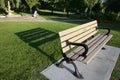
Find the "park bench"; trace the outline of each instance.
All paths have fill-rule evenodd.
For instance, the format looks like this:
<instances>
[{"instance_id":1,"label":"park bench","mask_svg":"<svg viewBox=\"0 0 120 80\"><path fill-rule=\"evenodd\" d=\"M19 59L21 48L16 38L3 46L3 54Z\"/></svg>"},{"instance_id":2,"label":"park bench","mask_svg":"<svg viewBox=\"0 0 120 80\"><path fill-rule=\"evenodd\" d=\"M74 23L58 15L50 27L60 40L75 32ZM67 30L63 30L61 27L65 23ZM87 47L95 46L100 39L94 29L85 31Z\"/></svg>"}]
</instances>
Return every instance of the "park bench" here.
<instances>
[{"instance_id":1,"label":"park bench","mask_svg":"<svg viewBox=\"0 0 120 80\"><path fill-rule=\"evenodd\" d=\"M63 62L66 61L68 63L73 65L75 69L74 75L79 78L83 78L83 77L79 72L75 63L74 62L75 60L80 61L86 64L88 64L96 55L101 49L105 49L104 47L107 42L111 39L112 35L110 33L110 29L108 28L98 28L98 25L96 20L80 25L77 26L60 32L59 33L61 44L62 50L62 54L63 58L60 62L56 64L57 66L62 68L63 66ZM105 33L101 33L97 34L97 33L99 29L103 29L108 31ZM66 56L65 52L69 51L67 50L73 50L68 54ZM75 49L71 49L74 48L76 46L79 46Z\"/></svg>"}]
</instances>

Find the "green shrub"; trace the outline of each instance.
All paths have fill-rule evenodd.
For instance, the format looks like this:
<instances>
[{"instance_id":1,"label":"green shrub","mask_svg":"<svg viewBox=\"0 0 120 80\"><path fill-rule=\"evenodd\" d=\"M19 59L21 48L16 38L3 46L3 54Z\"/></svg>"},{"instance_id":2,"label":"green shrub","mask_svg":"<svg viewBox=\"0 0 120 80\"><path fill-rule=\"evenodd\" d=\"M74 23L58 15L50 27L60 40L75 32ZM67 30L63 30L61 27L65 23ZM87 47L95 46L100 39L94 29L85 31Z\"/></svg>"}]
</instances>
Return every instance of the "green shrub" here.
<instances>
[{"instance_id":1,"label":"green shrub","mask_svg":"<svg viewBox=\"0 0 120 80\"><path fill-rule=\"evenodd\" d=\"M2 8L0 8L0 14L4 14L3 15L7 14L6 10Z\"/></svg>"},{"instance_id":2,"label":"green shrub","mask_svg":"<svg viewBox=\"0 0 120 80\"><path fill-rule=\"evenodd\" d=\"M105 12L104 19L105 19L113 21L116 21L117 15L117 13L111 12L107 12L106 14Z\"/></svg>"}]
</instances>

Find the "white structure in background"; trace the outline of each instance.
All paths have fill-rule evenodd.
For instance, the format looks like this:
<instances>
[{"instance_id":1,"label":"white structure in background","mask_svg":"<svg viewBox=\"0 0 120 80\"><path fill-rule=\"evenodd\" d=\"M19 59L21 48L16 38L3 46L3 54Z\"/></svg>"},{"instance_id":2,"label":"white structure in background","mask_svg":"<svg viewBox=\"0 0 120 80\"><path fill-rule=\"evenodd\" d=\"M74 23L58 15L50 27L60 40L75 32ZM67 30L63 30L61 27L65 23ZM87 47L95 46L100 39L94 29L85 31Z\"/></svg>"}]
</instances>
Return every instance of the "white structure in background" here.
<instances>
[{"instance_id":1,"label":"white structure in background","mask_svg":"<svg viewBox=\"0 0 120 80\"><path fill-rule=\"evenodd\" d=\"M11 6L10 5L10 1L8 0L8 15L12 15Z\"/></svg>"},{"instance_id":2,"label":"white structure in background","mask_svg":"<svg viewBox=\"0 0 120 80\"><path fill-rule=\"evenodd\" d=\"M35 18L39 15L38 14L36 10L35 11L33 15L34 19Z\"/></svg>"}]
</instances>

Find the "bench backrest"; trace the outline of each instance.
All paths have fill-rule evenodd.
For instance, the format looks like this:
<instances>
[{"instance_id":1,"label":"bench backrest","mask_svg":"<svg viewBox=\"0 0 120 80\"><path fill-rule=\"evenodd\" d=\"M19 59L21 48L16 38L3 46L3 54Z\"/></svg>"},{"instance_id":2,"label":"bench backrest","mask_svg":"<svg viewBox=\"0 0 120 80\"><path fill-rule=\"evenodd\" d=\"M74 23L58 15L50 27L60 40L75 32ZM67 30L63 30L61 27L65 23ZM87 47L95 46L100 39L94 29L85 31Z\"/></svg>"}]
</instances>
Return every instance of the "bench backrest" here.
<instances>
[{"instance_id":1,"label":"bench backrest","mask_svg":"<svg viewBox=\"0 0 120 80\"><path fill-rule=\"evenodd\" d=\"M59 32L60 39L61 43L62 51L65 52L69 50L69 49L74 47L75 46L71 46L71 47L66 45L66 40L70 41L71 42L81 43L95 34L97 31L96 26L97 28L97 21L95 21L97 20L93 21L80 25L77 26L63 31Z\"/></svg>"}]
</instances>

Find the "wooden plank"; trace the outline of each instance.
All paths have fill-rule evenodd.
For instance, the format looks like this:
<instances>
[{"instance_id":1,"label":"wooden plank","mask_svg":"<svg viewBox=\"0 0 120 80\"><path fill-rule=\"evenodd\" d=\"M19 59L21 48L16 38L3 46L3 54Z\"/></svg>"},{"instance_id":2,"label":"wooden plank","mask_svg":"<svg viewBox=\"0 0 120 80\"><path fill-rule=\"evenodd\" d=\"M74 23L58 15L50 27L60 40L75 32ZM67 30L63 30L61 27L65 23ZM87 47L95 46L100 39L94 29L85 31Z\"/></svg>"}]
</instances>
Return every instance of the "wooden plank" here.
<instances>
[{"instance_id":1,"label":"wooden plank","mask_svg":"<svg viewBox=\"0 0 120 80\"><path fill-rule=\"evenodd\" d=\"M97 24L97 21L95 20L81 25L79 25L78 26L68 29L67 29L63 31L59 32L60 37L73 32L80 29L87 27L93 24Z\"/></svg>"},{"instance_id":2,"label":"wooden plank","mask_svg":"<svg viewBox=\"0 0 120 80\"><path fill-rule=\"evenodd\" d=\"M87 44L89 49L87 55L93 50L94 50L94 48L102 42L106 37L107 36L103 36L101 35L100 37L96 39L92 42L89 44ZM72 59L82 60L82 57L79 57L75 55L75 56L72 57ZM85 52L84 51L84 49L79 52L81 53Z\"/></svg>"},{"instance_id":3,"label":"wooden plank","mask_svg":"<svg viewBox=\"0 0 120 80\"><path fill-rule=\"evenodd\" d=\"M74 42L79 43L80 43L84 41L89 38L97 32L98 31L95 31L90 33L86 36L85 36L82 38Z\"/></svg>"},{"instance_id":4,"label":"wooden plank","mask_svg":"<svg viewBox=\"0 0 120 80\"><path fill-rule=\"evenodd\" d=\"M60 37L61 42L62 42L71 38L75 38L77 36L82 34L83 33L93 29L96 30L97 24L93 24L95 25L92 25L83 29L81 29L71 33L66 35L62 37Z\"/></svg>"},{"instance_id":5,"label":"wooden plank","mask_svg":"<svg viewBox=\"0 0 120 80\"><path fill-rule=\"evenodd\" d=\"M88 36L86 36L83 38L77 41L74 42L79 43L81 43L82 42L96 33L97 31L92 32L94 33L89 33ZM67 47L65 42L64 45L62 42L61 46L65 45L66 47L62 48L63 52L65 52L69 50L70 48L68 46ZM72 49L74 46L71 46Z\"/></svg>"},{"instance_id":6,"label":"wooden plank","mask_svg":"<svg viewBox=\"0 0 120 80\"><path fill-rule=\"evenodd\" d=\"M65 39L71 42L76 42L81 43L82 42L93 35L97 32L94 28L93 30L91 30L82 34L75 37L71 39ZM66 42L62 42L61 44L62 48L66 46Z\"/></svg>"},{"instance_id":7,"label":"wooden plank","mask_svg":"<svg viewBox=\"0 0 120 80\"><path fill-rule=\"evenodd\" d=\"M88 55L86 59L81 62L88 64L96 55L101 49L103 47L104 47L105 44L111 39L112 35L109 35L97 48Z\"/></svg>"},{"instance_id":8,"label":"wooden plank","mask_svg":"<svg viewBox=\"0 0 120 80\"><path fill-rule=\"evenodd\" d=\"M88 53L86 54L89 55L98 45L99 47L100 42L101 44L102 42L107 36L102 36L104 37L99 37L101 38L97 39L97 41L92 41L94 42L88 45L89 49ZM78 57L75 59L80 60L84 59L82 58L84 57Z\"/></svg>"},{"instance_id":9,"label":"wooden plank","mask_svg":"<svg viewBox=\"0 0 120 80\"><path fill-rule=\"evenodd\" d=\"M67 55L69 58L70 58L75 55L78 54L82 54L77 52L80 52L83 48L84 47L79 47ZM95 40L99 38L102 34L99 34L93 38L85 43L86 44L88 45Z\"/></svg>"},{"instance_id":10,"label":"wooden plank","mask_svg":"<svg viewBox=\"0 0 120 80\"><path fill-rule=\"evenodd\" d=\"M69 46L64 47L66 48L62 48L63 53L67 52L70 48ZM74 46L71 46L72 49Z\"/></svg>"},{"instance_id":11,"label":"wooden plank","mask_svg":"<svg viewBox=\"0 0 120 80\"><path fill-rule=\"evenodd\" d=\"M85 36L85 39L83 37L84 37L84 36L81 36L81 35L77 36L71 39L69 39L69 40L67 39L68 41L70 41L70 42L79 42L80 43L80 42L83 42L84 40L90 37L91 35L94 35L96 33L96 31L92 30L89 33L88 32L83 34L84 35L86 34L87 36ZM61 42L62 45L61 44L62 48L66 46L66 42ZM87 37L87 36L89 36ZM80 41L80 40L82 40ZM94 31L94 32L93 32ZM83 39L82 38L83 38Z\"/></svg>"}]
</instances>

